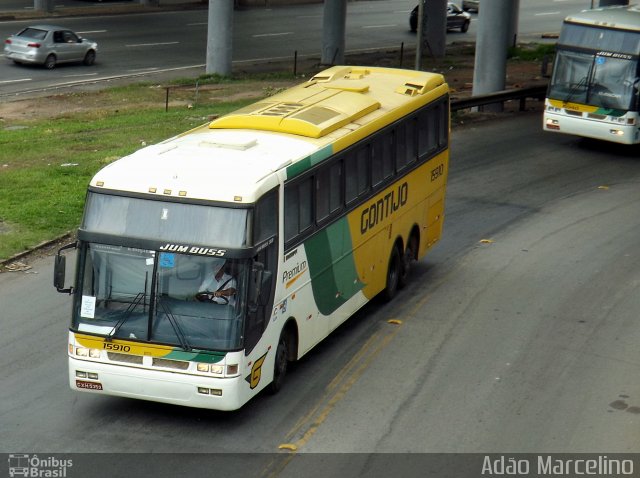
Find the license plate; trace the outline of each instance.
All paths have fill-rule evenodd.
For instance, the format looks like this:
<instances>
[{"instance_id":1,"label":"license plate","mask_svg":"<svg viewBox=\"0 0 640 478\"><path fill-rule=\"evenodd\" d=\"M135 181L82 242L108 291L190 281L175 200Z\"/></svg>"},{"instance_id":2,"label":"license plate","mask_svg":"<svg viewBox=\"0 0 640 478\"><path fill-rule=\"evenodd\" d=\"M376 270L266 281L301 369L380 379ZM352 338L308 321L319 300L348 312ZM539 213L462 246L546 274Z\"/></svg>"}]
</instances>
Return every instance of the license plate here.
<instances>
[{"instance_id":1,"label":"license plate","mask_svg":"<svg viewBox=\"0 0 640 478\"><path fill-rule=\"evenodd\" d=\"M77 387L82 389L97 390L103 390L102 384L100 383L84 381L80 380L76 380L76 385Z\"/></svg>"}]
</instances>

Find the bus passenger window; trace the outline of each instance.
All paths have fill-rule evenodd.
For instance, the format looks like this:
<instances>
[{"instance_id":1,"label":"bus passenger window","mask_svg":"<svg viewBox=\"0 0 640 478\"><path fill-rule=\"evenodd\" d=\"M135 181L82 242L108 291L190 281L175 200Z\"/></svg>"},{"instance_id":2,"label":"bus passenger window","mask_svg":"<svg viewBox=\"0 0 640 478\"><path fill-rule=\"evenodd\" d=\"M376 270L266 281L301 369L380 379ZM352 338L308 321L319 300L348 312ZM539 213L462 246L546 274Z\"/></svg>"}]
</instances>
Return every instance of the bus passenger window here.
<instances>
[{"instance_id":1,"label":"bus passenger window","mask_svg":"<svg viewBox=\"0 0 640 478\"><path fill-rule=\"evenodd\" d=\"M416 161L417 157L416 150L417 150L416 145L417 123L416 118L412 118L397 128L396 133L396 137L398 138L396 152L396 166L398 170L410 165Z\"/></svg>"},{"instance_id":2,"label":"bus passenger window","mask_svg":"<svg viewBox=\"0 0 640 478\"><path fill-rule=\"evenodd\" d=\"M342 208L342 190L341 186L342 180L342 161L336 161L328 167L323 168L316 176L316 220L320 221L326 218L333 213Z\"/></svg>"},{"instance_id":3,"label":"bus passenger window","mask_svg":"<svg viewBox=\"0 0 640 478\"><path fill-rule=\"evenodd\" d=\"M374 186L382 182L394 174L393 136L391 133L387 133L373 142L372 157L372 179Z\"/></svg>"},{"instance_id":4,"label":"bus passenger window","mask_svg":"<svg viewBox=\"0 0 640 478\"><path fill-rule=\"evenodd\" d=\"M346 157L345 162L345 186L346 202L349 203L356 199L357 197L366 193L369 188L369 165L368 160L369 154L369 146L365 146Z\"/></svg>"},{"instance_id":5,"label":"bus passenger window","mask_svg":"<svg viewBox=\"0 0 640 478\"><path fill-rule=\"evenodd\" d=\"M418 149L420 157L432 152L437 148L436 125L436 118L437 110L430 108L429 110L422 112L419 116L419 120Z\"/></svg>"}]
</instances>

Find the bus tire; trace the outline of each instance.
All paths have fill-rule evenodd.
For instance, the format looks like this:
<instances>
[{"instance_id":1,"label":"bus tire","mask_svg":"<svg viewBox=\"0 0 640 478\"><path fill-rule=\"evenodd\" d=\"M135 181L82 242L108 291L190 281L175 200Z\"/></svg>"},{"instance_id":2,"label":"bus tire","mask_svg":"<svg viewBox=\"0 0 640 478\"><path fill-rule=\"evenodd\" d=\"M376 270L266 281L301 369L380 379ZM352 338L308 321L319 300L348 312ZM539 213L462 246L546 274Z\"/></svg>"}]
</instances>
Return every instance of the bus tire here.
<instances>
[{"instance_id":1,"label":"bus tire","mask_svg":"<svg viewBox=\"0 0 640 478\"><path fill-rule=\"evenodd\" d=\"M279 392L283 386L288 366L289 346L289 335L286 329L281 332L281 334L276 351L274 362L273 380L268 387L268 392L271 394L275 394Z\"/></svg>"},{"instance_id":2,"label":"bus tire","mask_svg":"<svg viewBox=\"0 0 640 478\"><path fill-rule=\"evenodd\" d=\"M416 235L412 234L409 238L408 244L402 257L402 268L401 273L399 279L399 287L402 288L408 284L412 262L417 258L418 241Z\"/></svg>"},{"instance_id":3,"label":"bus tire","mask_svg":"<svg viewBox=\"0 0 640 478\"><path fill-rule=\"evenodd\" d=\"M386 302L391 301L396 295L399 285L402 272L402 261L398 246L394 245L393 249L392 249L388 265L385 287L382 292L382 299Z\"/></svg>"}]
</instances>

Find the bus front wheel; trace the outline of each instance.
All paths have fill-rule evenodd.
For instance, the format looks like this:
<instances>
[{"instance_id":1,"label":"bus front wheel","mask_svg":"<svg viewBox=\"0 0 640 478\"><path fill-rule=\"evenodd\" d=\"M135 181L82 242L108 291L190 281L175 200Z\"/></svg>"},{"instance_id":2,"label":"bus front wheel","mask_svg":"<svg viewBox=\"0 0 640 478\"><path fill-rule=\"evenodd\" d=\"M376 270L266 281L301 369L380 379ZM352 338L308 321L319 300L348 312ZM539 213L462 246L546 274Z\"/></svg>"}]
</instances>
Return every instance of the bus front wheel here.
<instances>
[{"instance_id":1,"label":"bus front wheel","mask_svg":"<svg viewBox=\"0 0 640 478\"><path fill-rule=\"evenodd\" d=\"M274 394L278 393L281 389L283 385L288 366L289 344L287 331L285 328L280 337L276 351L274 369L273 379L269 386L269 393Z\"/></svg>"}]
</instances>

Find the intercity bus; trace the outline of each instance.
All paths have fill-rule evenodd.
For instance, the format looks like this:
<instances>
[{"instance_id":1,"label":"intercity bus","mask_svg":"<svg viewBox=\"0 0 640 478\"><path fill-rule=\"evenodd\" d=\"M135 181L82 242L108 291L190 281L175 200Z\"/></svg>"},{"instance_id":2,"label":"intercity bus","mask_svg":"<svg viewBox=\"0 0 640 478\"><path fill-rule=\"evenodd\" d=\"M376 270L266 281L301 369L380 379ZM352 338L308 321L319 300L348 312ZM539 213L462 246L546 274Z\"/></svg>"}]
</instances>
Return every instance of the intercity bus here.
<instances>
[{"instance_id":1,"label":"intercity bus","mask_svg":"<svg viewBox=\"0 0 640 478\"><path fill-rule=\"evenodd\" d=\"M308 82L252 104L179 136L142 149L101 169L89 183L84 214L75 242L62 248L56 257L54 286L73 295L68 352L69 384L74 390L222 410L236 410L261 391L277 392L282 386L288 363L297 360L376 295L388 300L407 282L411 263L423 257L441 237L449 156L449 89L442 75L392 68L335 66L317 74ZM199 300L200 286L211 271L223 268L234 280L235 300L224 303ZM74 287L65 288L65 256L61 251L78 248Z\"/></svg>"},{"instance_id":2,"label":"intercity bus","mask_svg":"<svg viewBox=\"0 0 640 478\"><path fill-rule=\"evenodd\" d=\"M546 99L543 126L545 131L563 133L627 144L640 143L640 122L639 118L640 102L640 8L636 6L617 6L584 11L567 17L564 21L559 39L555 61Z\"/></svg>"}]
</instances>

